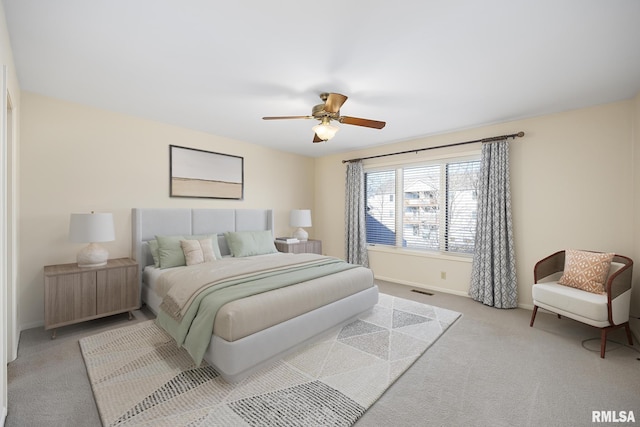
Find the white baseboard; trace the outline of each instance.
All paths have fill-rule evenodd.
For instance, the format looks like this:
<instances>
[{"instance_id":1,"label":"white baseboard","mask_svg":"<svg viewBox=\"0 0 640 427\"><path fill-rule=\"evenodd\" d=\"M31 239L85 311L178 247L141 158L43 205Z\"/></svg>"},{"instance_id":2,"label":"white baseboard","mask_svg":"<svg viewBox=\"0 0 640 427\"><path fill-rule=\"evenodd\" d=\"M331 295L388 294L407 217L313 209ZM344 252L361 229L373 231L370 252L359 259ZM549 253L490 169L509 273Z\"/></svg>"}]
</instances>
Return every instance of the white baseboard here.
<instances>
[{"instance_id":1,"label":"white baseboard","mask_svg":"<svg viewBox=\"0 0 640 427\"><path fill-rule=\"evenodd\" d=\"M5 424L7 412L7 408L3 406L2 408L2 412L0 415L0 427L3 427Z\"/></svg>"},{"instance_id":2,"label":"white baseboard","mask_svg":"<svg viewBox=\"0 0 640 427\"><path fill-rule=\"evenodd\" d=\"M381 276L375 276L375 279L414 287L422 289L428 290L461 296L469 298L471 297L466 292L432 286L426 285L419 283ZM518 308L522 308L531 311L533 310L533 304L528 304L518 303Z\"/></svg>"},{"instance_id":3,"label":"white baseboard","mask_svg":"<svg viewBox=\"0 0 640 427\"><path fill-rule=\"evenodd\" d=\"M464 292L450 289L431 286L413 282L409 281L400 280L392 278L381 276L375 276L375 279L409 286L427 290L462 296L469 298L468 294Z\"/></svg>"}]
</instances>

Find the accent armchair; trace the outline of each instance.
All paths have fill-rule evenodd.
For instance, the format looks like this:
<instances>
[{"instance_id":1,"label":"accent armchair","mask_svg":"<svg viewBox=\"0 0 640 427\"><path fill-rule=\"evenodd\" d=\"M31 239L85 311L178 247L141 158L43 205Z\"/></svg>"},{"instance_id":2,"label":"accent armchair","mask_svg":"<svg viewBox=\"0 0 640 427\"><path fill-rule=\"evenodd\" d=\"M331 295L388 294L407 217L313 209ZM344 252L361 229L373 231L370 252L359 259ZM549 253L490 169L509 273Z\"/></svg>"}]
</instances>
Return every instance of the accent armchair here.
<instances>
[{"instance_id":1,"label":"accent armchair","mask_svg":"<svg viewBox=\"0 0 640 427\"><path fill-rule=\"evenodd\" d=\"M633 346L633 341L629 323L633 261L625 256L614 254L608 254L611 260L608 270L603 271L603 277L607 277L602 284L602 294L593 290L589 291L559 283L565 280L563 274L565 269L566 251L562 250L551 255L539 261L534 267L534 279L535 283L532 288L534 307L531 318L530 324L532 328L539 307L546 309L557 314L558 318L565 316L575 320L601 329L601 343L600 354L601 358L605 358L607 332L621 327L625 327L628 343ZM600 255L608 255L596 252L573 251L585 254Z\"/></svg>"}]
</instances>

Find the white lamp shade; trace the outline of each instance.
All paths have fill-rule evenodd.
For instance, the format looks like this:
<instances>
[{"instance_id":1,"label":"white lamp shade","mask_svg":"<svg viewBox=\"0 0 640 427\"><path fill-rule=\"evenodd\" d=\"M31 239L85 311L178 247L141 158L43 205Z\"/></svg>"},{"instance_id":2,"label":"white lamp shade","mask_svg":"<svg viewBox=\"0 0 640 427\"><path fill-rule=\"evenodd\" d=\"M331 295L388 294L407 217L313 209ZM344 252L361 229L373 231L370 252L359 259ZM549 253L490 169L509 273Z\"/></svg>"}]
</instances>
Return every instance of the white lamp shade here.
<instances>
[{"instance_id":1,"label":"white lamp shade","mask_svg":"<svg viewBox=\"0 0 640 427\"><path fill-rule=\"evenodd\" d=\"M290 214L290 227L312 227L311 214L311 210L292 210Z\"/></svg>"},{"instance_id":2,"label":"white lamp shade","mask_svg":"<svg viewBox=\"0 0 640 427\"><path fill-rule=\"evenodd\" d=\"M71 214L69 232L69 241L79 243L89 243L89 245L80 250L77 255L77 262L79 267L94 267L106 265L108 258L108 251L96 243L111 241L115 240L113 217L111 213L89 213L87 214Z\"/></svg>"},{"instance_id":3,"label":"white lamp shade","mask_svg":"<svg viewBox=\"0 0 640 427\"><path fill-rule=\"evenodd\" d=\"M324 141L327 141L333 138L339 129L338 127L331 125L327 123L324 123L317 125L312 128L318 137L319 138Z\"/></svg>"},{"instance_id":4,"label":"white lamp shade","mask_svg":"<svg viewBox=\"0 0 640 427\"><path fill-rule=\"evenodd\" d=\"M301 227L309 227L312 225L311 218L311 210L292 210L290 214L290 225L293 227L298 227L296 231L294 232L293 237L301 241L307 241L308 237L308 233Z\"/></svg>"},{"instance_id":5,"label":"white lamp shade","mask_svg":"<svg viewBox=\"0 0 640 427\"><path fill-rule=\"evenodd\" d=\"M70 242L81 243L105 242L115 240L115 235L113 217L111 213L72 213L70 218L69 237Z\"/></svg>"}]
</instances>

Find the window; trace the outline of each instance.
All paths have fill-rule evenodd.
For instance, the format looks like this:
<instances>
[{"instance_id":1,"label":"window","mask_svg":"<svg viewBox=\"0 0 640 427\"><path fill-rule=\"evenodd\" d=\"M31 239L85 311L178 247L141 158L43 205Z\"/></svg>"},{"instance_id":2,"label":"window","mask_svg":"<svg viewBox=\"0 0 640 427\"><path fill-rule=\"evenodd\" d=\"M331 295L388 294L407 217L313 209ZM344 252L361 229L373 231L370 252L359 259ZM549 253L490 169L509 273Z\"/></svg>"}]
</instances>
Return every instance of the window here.
<instances>
[{"instance_id":1,"label":"window","mask_svg":"<svg viewBox=\"0 0 640 427\"><path fill-rule=\"evenodd\" d=\"M395 245L396 239L396 208L394 200L396 189L396 183L395 170L386 170L388 171L372 172L365 173L366 221L365 221L367 233L367 243L373 243L389 245Z\"/></svg>"},{"instance_id":2,"label":"window","mask_svg":"<svg viewBox=\"0 0 640 427\"><path fill-rule=\"evenodd\" d=\"M381 170L373 170L365 172L365 187L367 207L366 217L367 243L372 244L399 246L411 249L459 253L472 253L474 245L477 209L477 190L480 166L480 159L450 159L427 164L402 166Z\"/></svg>"}]
</instances>

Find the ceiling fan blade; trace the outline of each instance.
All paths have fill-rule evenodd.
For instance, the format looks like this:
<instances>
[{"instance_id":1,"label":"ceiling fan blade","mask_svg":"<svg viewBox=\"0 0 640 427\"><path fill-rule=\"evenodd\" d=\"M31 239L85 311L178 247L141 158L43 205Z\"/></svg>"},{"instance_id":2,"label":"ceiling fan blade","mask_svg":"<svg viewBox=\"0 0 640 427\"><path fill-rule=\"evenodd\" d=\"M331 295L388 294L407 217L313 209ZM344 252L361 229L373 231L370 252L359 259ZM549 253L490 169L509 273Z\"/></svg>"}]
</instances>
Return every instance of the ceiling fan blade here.
<instances>
[{"instance_id":1,"label":"ceiling fan blade","mask_svg":"<svg viewBox=\"0 0 640 427\"><path fill-rule=\"evenodd\" d=\"M353 117L343 116L339 117L339 122L342 123L352 125L367 127L371 128L380 129L385 128L386 122L367 119Z\"/></svg>"},{"instance_id":2,"label":"ceiling fan blade","mask_svg":"<svg viewBox=\"0 0 640 427\"><path fill-rule=\"evenodd\" d=\"M317 143L322 142L322 139L319 138L317 134L314 133L313 143Z\"/></svg>"},{"instance_id":3,"label":"ceiling fan blade","mask_svg":"<svg viewBox=\"0 0 640 427\"><path fill-rule=\"evenodd\" d=\"M331 113L337 113L348 98L347 96L341 94L335 93L329 93L325 103L324 111Z\"/></svg>"},{"instance_id":4,"label":"ceiling fan blade","mask_svg":"<svg viewBox=\"0 0 640 427\"><path fill-rule=\"evenodd\" d=\"M314 117L312 116L277 116L273 117L263 117L263 120L271 120L290 119L309 119Z\"/></svg>"}]
</instances>

